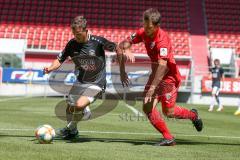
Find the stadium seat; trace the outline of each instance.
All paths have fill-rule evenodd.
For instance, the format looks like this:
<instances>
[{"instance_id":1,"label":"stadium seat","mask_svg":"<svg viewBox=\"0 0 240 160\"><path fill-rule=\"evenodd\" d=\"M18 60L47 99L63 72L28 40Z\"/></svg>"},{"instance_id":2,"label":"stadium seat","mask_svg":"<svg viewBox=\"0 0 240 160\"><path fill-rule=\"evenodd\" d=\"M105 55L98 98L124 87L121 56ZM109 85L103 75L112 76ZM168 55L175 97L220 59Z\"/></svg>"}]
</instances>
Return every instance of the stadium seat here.
<instances>
[{"instance_id":1,"label":"stadium seat","mask_svg":"<svg viewBox=\"0 0 240 160\"><path fill-rule=\"evenodd\" d=\"M174 1L152 1L147 3L144 1L131 1L125 0L121 1L116 1L116 3L111 3L107 1L93 0L88 0L83 3L80 1L49 1L45 0L39 1L23 1L13 0L6 3L1 11L1 22L6 22L6 24L2 23L0 25L0 37L12 38L26 38L28 41L28 47L32 48L57 49L61 49L72 37L71 31L69 27L72 17L73 17L79 14L84 14L87 18L89 23L89 27L93 34L105 37L115 42L119 42L123 39L135 32L138 27L141 26L142 12L146 9L153 6L161 9L161 13L165 18L162 19L162 27L169 32L174 47L181 43L177 49L176 53L181 55L190 54L189 47L189 41L188 14L187 0L182 0L181 3ZM133 51L137 53L146 53L144 46L143 44L133 48ZM232 30L237 30L239 29L233 26ZM236 22L233 22L233 25L240 25Z\"/></svg>"},{"instance_id":2,"label":"stadium seat","mask_svg":"<svg viewBox=\"0 0 240 160\"><path fill-rule=\"evenodd\" d=\"M221 0L220 4L219 1L215 0L206 0L205 2L205 6L208 30L208 38L209 46L212 47L234 48L236 49L236 53L239 54L238 47L237 45L240 41L240 40L236 38L236 35L239 35L240 29L239 24L240 26L239 18L240 14L239 9L240 11L240 3L239 1L229 0ZM222 34L217 34L220 33Z\"/></svg>"}]
</instances>

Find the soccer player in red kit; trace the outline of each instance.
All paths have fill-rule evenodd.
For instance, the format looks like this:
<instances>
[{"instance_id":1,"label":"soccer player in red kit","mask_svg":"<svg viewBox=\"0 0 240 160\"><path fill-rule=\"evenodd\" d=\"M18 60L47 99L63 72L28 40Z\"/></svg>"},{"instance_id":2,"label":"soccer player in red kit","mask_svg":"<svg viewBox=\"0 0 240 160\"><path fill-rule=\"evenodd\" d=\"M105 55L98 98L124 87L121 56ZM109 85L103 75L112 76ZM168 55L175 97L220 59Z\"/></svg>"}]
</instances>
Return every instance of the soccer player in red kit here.
<instances>
[{"instance_id":1,"label":"soccer player in red kit","mask_svg":"<svg viewBox=\"0 0 240 160\"><path fill-rule=\"evenodd\" d=\"M143 42L147 51L147 53L150 58L152 63L151 66L152 72L147 83L145 87L144 94L143 110L147 116L151 123L158 131L162 133L163 137L162 141L155 145L162 146L171 146L176 144L175 140L173 136L168 129L165 122L163 118L160 114L156 106L159 101L161 102L162 106L162 111L164 115L171 118L186 119L190 119L194 125L197 131L201 131L203 127L202 121L200 118L196 109L189 110L179 106L176 104L177 92L181 82L181 77L173 55L172 46L169 38L166 32L160 28L160 20L161 16L158 10L150 8L144 12L143 17L143 27L138 30L128 38L122 41L119 45L122 50L127 54L131 55L131 52L129 50L132 44Z\"/></svg>"}]
</instances>

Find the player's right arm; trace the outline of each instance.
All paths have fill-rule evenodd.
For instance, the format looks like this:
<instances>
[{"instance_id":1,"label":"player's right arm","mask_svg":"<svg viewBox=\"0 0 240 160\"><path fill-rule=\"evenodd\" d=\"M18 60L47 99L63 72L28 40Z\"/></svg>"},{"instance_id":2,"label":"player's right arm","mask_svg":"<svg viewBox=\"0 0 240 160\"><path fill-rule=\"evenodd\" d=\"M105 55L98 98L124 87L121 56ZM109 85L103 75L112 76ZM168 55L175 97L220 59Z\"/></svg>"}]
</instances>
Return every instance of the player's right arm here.
<instances>
[{"instance_id":1,"label":"player's right arm","mask_svg":"<svg viewBox=\"0 0 240 160\"><path fill-rule=\"evenodd\" d=\"M54 59L50 66L46 67L45 66L43 70L44 74L47 74L59 68L63 62L68 58L66 57L69 57L70 50L71 40L70 40L65 47L63 51L59 54L55 60Z\"/></svg>"},{"instance_id":2,"label":"player's right arm","mask_svg":"<svg viewBox=\"0 0 240 160\"><path fill-rule=\"evenodd\" d=\"M208 78L211 79L212 79L212 68L210 68L209 71Z\"/></svg>"},{"instance_id":3,"label":"player's right arm","mask_svg":"<svg viewBox=\"0 0 240 160\"><path fill-rule=\"evenodd\" d=\"M50 72L55 70L59 68L61 65L60 61L58 59L54 59L56 60L53 60L52 64L48 67L44 67L43 71L45 75L46 74L50 73Z\"/></svg>"}]
</instances>

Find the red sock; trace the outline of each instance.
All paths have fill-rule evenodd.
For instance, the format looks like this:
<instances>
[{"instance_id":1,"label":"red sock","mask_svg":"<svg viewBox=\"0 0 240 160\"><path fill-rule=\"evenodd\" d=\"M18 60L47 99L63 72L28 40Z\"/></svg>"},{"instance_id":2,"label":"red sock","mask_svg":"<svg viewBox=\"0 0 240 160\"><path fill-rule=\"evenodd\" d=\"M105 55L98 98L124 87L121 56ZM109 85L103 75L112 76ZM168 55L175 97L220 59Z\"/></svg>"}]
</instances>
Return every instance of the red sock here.
<instances>
[{"instance_id":1,"label":"red sock","mask_svg":"<svg viewBox=\"0 0 240 160\"><path fill-rule=\"evenodd\" d=\"M152 111L150 113L146 113L148 117L148 118L153 126L160 132L161 132L164 138L167 139L172 139L173 137L170 133L163 118L161 116L159 112L158 111L157 107L153 107Z\"/></svg>"},{"instance_id":2,"label":"red sock","mask_svg":"<svg viewBox=\"0 0 240 160\"><path fill-rule=\"evenodd\" d=\"M197 118L195 113L187 109L176 105L174 108L174 118L182 119L186 119L195 120Z\"/></svg>"}]
</instances>

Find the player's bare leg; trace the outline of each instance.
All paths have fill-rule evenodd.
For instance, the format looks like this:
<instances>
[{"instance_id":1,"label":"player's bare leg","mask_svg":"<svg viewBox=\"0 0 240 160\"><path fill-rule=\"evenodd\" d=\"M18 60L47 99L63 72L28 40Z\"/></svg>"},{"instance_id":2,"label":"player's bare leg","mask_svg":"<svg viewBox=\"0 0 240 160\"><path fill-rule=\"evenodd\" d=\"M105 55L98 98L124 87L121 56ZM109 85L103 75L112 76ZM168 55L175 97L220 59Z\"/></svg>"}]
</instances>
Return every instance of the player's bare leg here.
<instances>
[{"instance_id":1,"label":"player's bare leg","mask_svg":"<svg viewBox=\"0 0 240 160\"><path fill-rule=\"evenodd\" d=\"M66 112L66 116L67 124L72 120L72 116L73 116L72 112L70 112L71 105L69 104L67 104Z\"/></svg>"},{"instance_id":2,"label":"player's bare leg","mask_svg":"<svg viewBox=\"0 0 240 160\"><path fill-rule=\"evenodd\" d=\"M64 139L72 139L77 137L78 135L77 125L79 121L81 121L84 115L83 110L91 103L89 99L89 97L85 96L80 96L75 105L75 106L68 105L66 112L67 118L68 123L67 126L59 131L58 135Z\"/></svg>"},{"instance_id":3,"label":"player's bare leg","mask_svg":"<svg viewBox=\"0 0 240 160\"><path fill-rule=\"evenodd\" d=\"M215 86L214 88L213 86L212 94L211 103L208 111L211 111L209 112L213 111L214 106L215 102L215 99L218 105L218 107L217 111L222 111L223 110L223 106L220 101L219 96L219 88Z\"/></svg>"},{"instance_id":4,"label":"player's bare leg","mask_svg":"<svg viewBox=\"0 0 240 160\"><path fill-rule=\"evenodd\" d=\"M73 114L74 113L70 111L72 107L71 105L70 107L69 103L66 110L66 116L67 124L70 124L68 123L72 120ZM86 106L83 111L83 118L81 119L86 120L90 119L91 115L91 111L89 106Z\"/></svg>"},{"instance_id":5,"label":"player's bare leg","mask_svg":"<svg viewBox=\"0 0 240 160\"><path fill-rule=\"evenodd\" d=\"M220 101L218 93L217 95L216 93L215 98L218 104L218 109L217 110L218 112L223 111L223 106Z\"/></svg>"},{"instance_id":6,"label":"player's bare leg","mask_svg":"<svg viewBox=\"0 0 240 160\"><path fill-rule=\"evenodd\" d=\"M77 123L83 118L84 114L83 112L86 107L91 103L88 98L87 96L80 96L78 100L77 101L75 106L68 108L71 110L69 111L73 113L72 119L68 125L67 126L68 128L73 129L77 128Z\"/></svg>"},{"instance_id":7,"label":"player's bare leg","mask_svg":"<svg viewBox=\"0 0 240 160\"><path fill-rule=\"evenodd\" d=\"M83 88L77 86L73 87L70 93L74 93L74 95L72 94L69 95L68 103L70 104L67 111L66 110L67 114L71 115L66 117L69 122L66 127L60 130L59 135L60 136L65 139L70 139L74 138L78 135L77 124L80 121L85 117L83 116L88 116L87 118L89 118L91 114L91 112L89 116L90 109L89 108L89 112L87 109L90 104L93 103L96 98L96 96L103 90L99 87L94 85L86 87ZM79 89L81 89L84 91L82 92L78 92L82 90ZM77 95L80 94L80 96Z\"/></svg>"},{"instance_id":8,"label":"player's bare leg","mask_svg":"<svg viewBox=\"0 0 240 160\"><path fill-rule=\"evenodd\" d=\"M211 112L213 111L215 102L215 95L213 94L211 98L210 106L209 107L208 111Z\"/></svg>"},{"instance_id":9,"label":"player's bare leg","mask_svg":"<svg viewBox=\"0 0 240 160\"><path fill-rule=\"evenodd\" d=\"M240 116L240 98L238 101L238 108L235 112L234 115L238 116L239 114Z\"/></svg>"}]
</instances>

